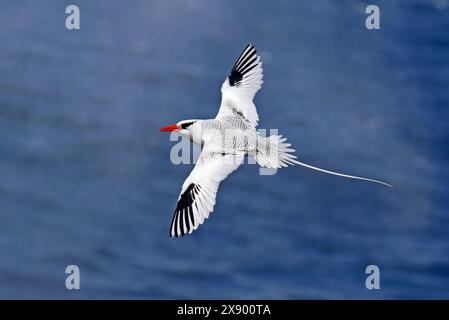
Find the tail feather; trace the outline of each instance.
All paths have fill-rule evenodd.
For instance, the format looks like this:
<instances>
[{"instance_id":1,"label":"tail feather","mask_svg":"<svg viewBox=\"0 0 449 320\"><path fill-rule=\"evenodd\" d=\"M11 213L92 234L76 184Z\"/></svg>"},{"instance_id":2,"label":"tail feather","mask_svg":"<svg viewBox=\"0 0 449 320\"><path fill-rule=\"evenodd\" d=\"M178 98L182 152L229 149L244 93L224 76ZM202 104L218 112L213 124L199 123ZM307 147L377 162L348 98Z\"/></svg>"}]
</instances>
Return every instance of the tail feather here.
<instances>
[{"instance_id":1,"label":"tail feather","mask_svg":"<svg viewBox=\"0 0 449 320\"><path fill-rule=\"evenodd\" d=\"M346 178L366 181L381 184L393 188L393 186L385 182L378 180L357 176L336 172L310 165L297 160L297 157L292 153L296 150L291 148L291 143L284 143L287 139L279 135L274 135L265 139L266 146L262 145L262 148L258 148L259 151L254 156L257 162L261 167L276 168L286 167L289 165L299 165L310 169L328 174Z\"/></svg>"},{"instance_id":2,"label":"tail feather","mask_svg":"<svg viewBox=\"0 0 449 320\"><path fill-rule=\"evenodd\" d=\"M352 179L361 180L367 181L380 184L393 188L393 186L385 182L378 180L363 177L350 175L331 171L310 165L296 160L294 160L295 164L297 164L313 170L319 171L325 173L338 176Z\"/></svg>"}]
</instances>

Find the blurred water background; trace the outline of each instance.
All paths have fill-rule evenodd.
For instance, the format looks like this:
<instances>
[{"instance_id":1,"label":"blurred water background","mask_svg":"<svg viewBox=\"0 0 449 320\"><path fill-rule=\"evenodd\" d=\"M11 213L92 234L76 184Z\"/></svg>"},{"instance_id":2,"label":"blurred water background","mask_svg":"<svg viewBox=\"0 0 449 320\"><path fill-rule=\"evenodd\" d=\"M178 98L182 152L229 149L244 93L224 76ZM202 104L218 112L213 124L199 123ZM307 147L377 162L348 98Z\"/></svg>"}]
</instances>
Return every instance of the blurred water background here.
<instances>
[{"instance_id":1,"label":"blurred water background","mask_svg":"<svg viewBox=\"0 0 449 320\"><path fill-rule=\"evenodd\" d=\"M447 0L378 1L366 2L349 0L211 2L203 0L145 1L22 1L1 1L0 10L0 298L84 298L167 299L232 298L236 299L355 298L449 298L449 32L449 4ZM169 240L168 231L182 182L193 167L189 165L173 166L168 155L174 143L157 129L183 119L215 117L220 102L220 85L247 41L255 44L264 61L265 84L255 99L261 120L259 128L277 128L294 144L301 160L330 169L385 180L396 186L393 190L372 184L333 177L298 167L285 169L272 176L260 176L255 165L244 165L221 185L213 216L191 236ZM81 290L71 292L65 288L65 267L73 263L81 268ZM369 31L365 28L365 6L375 3L381 10L381 30ZM381 269L381 290L365 289L365 266L376 263ZM81 8L81 30L65 30L66 6L73 3Z\"/></svg>"}]
</instances>

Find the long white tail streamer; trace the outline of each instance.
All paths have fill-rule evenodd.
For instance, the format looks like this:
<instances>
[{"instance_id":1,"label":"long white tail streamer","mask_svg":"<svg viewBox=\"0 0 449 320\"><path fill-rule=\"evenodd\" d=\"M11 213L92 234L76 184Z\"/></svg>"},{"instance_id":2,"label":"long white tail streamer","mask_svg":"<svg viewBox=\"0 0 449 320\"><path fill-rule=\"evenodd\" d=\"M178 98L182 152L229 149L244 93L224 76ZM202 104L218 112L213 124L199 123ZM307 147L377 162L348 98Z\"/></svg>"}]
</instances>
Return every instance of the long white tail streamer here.
<instances>
[{"instance_id":1,"label":"long white tail streamer","mask_svg":"<svg viewBox=\"0 0 449 320\"><path fill-rule=\"evenodd\" d=\"M335 172L327 170L317 167L301 162L295 159L296 160L292 160L297 164L313 170L319 171L325 173L338 176L352 179L361 180L367 181L380 184L393 188L393 186L387 183L378 180L372 179L356 176L345 174Z\"/></svg>"}]
</instances>

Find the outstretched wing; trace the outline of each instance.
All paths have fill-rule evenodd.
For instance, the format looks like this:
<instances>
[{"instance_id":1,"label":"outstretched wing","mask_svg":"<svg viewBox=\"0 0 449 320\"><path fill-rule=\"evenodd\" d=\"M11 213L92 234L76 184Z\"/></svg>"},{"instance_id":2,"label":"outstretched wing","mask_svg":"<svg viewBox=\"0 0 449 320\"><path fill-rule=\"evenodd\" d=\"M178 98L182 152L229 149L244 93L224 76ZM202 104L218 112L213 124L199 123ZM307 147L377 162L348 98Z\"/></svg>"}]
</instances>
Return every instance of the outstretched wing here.
<instances>
[{"instance_id":1,"label":"outstretched wing","mask_svg":"<svg viewBox=\"0 0 449 320\"><path fill-rule=\"evenodd\" d=\"M220 108L216 118L231 116L241 117L249 124L256 128L259 119L256 108L253 102L254 96L261 87L263 82L262 63L254 46L249 43L234 65L231 72L224 82L221 89L222 93L222 99Z\"/></svg>"},{"instance_id":2,"label":"outstretched wing","mask_svg":"<svg viewBox=\"0 0 449 320\"><path fill-rule=\"evenodd\" d=\"M174 237L183 236L187 233L191 233L208 218L214 207L216 195L220 182L226 178L231 173L237 169L243 161L245 155L241 154L234 155L208 152L204 148L194 168L184 183L180 194L173 218L170 230L170 237Z\"/></svg>"}]
</instances>

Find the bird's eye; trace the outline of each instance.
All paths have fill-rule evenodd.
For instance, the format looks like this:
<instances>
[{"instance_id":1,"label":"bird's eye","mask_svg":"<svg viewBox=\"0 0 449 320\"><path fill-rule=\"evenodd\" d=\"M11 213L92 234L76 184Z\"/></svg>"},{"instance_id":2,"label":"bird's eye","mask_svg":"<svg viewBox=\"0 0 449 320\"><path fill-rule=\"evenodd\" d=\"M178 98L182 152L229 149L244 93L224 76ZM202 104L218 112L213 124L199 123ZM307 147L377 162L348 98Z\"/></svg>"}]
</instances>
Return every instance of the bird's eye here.
<instances>
[{"instance_id":1,"label":"bird's eye","mask_svg":"<svg viewBox=\"0 0 449 320\"><path fill-rule=\"evenodd\" d=\"M185 129L194 123L195 122L189 122L181 124L181 126L184 130Z\"/></svg>"}]
</instances>

